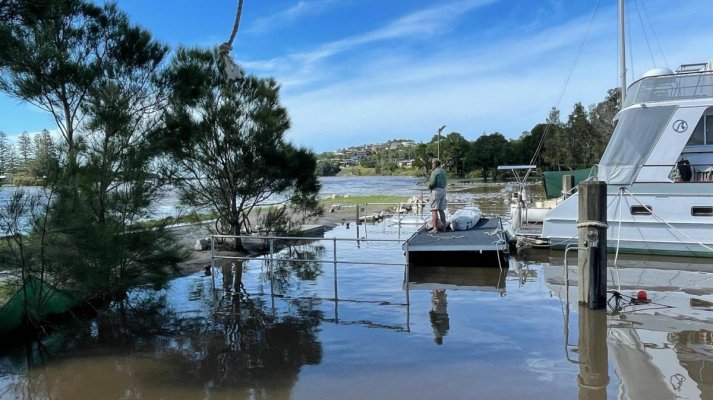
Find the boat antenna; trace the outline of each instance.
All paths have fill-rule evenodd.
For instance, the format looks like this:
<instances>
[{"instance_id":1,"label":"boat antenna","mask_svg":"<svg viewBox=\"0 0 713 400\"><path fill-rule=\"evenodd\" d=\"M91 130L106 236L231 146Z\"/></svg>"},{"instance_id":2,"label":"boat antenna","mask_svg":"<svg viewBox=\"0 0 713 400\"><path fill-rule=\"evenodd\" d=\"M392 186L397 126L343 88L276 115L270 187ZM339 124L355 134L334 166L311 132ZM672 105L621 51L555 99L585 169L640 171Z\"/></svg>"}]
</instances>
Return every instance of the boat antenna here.
<instances>
[{"instance_id":1,"label":"boat antenna","mask_svg":"<svg viewBox=\"0 0 713 400\"><path fill-rule=\"evenodd\" d=\"M230 56L230 52L232 51L232 45L237 34L240 22L244 0L238 0L238 6L232 32L228 41L220 45L218 49L219 55L223 61L226 74L232 79L238 79L242 78L242 72L238 66Z\"/></svg>"},{"instance_id":2,"label":"boat antenna","mask_svg":"<svg viewBox=\"0 0 713 400\"><path fill-rule=\"evenodd\" d=\"M620 99L622 106L625 98L627 86L626 85L626 76L625 53L625 41L624 18L624 0L619 0L619 15L620 53L620 62L621 84L621 95Z\"/></svg>"}]
</instances>

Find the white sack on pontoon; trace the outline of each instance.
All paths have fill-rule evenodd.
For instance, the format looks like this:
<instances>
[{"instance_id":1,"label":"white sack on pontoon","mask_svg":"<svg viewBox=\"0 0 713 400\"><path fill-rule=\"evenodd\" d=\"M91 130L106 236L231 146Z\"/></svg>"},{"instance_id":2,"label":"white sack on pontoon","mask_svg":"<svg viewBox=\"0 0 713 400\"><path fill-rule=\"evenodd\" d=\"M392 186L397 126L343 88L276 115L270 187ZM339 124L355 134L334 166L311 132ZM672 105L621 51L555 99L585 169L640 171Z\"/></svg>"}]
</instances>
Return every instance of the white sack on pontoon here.
<instances>
[{"instance_id":1,"label":"white sack on pontoon","mask_svg":"<svg viewBox=\"0 0 713 400\"><path fill-rule=\"evenodd\" d=\"M454 212L449 218L450 224L451 229L455 231L467 230L470 229L476 225L480 219L482 214L480 210L476 208L472 207L467 208L459 209Z\"/></svg>"}]
</instances>

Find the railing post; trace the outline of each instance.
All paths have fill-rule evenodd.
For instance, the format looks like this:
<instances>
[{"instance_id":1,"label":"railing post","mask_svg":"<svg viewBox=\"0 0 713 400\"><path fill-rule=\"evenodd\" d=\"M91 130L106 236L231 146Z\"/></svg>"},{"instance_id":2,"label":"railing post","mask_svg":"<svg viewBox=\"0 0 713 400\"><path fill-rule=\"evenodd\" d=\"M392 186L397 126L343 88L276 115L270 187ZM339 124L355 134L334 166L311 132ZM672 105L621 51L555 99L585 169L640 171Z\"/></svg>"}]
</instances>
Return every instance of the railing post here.
<instances>
[{"instance_id":1,"label":"railing post","mask_svg":"<svg viewBox=\"0 0 713 400\"><path fill-rule=\"evenodd\" d=\"M563 175L562 178L562 190L563 198L567 198L571 196L573 187L574 187L574 176L572 175Z\"/></svg>"},{"instance_id":2,"label":"railing post","mask_svg":"<svg viewBox=\"0 0 713 400\"><path fill-rule=\"evenodd\" d=\"M271 300L272 311L274 316L275 311L274 288L273 262L274 241L272 237L269 240L270 255L268 261L269 265L268 270L270 282Z\"/></svg>"},{"instance_id":3,"label":"railing post","mask_svg":"<svg viewBox=\"0 0 713 400\"><path fill-rule=\"evenodd\" d=\"M333 272L334 288L335 310L335 322L337 323L339 322L338 313L338 288L337 255L337 241L336 236L333 240Z\"/></svg>"},{"instance_id":4,"label":"railing post","mask_svg":"<svg viewBox=\"0 0 713 400\"><path fill-rule=\"evenodd\" d=\"M270 252L269 263L269 273L272 280L273 270L273 262L274 246L274 242L273 238L269 238L269 248Z\"/></svg>"},{"instance_id":5,"label":"railing post","mask_svg":"<svg viewBox=\"0 0 713 400\"><path fill-rule=\"evenodd\" d=\"M215 279L214 275L215 268L214 270L215 264L215 236L211 234L211 260L210 267L212 286L213 290L215 290Z\"/></svg>"},{"instance_id":6,"label":"railing post","mask_svg":"<svg viewBox=\"0 0 713 400\"><path fill-rule=\"evenodd\" d=\"M213 235L211 235L211 273L215 265L215 236Z\"/></svg>"},{"instance_id":7,"label":"railing post","mask_svg":"<svg viewBox=\"0 0 713 400\"><path fill-rule=\"evenodd\" d=\"M405 249L405 271L404 275L406 290L406 309L407 313L406 320L407 332L410 332L410 291L409 286L410 276L410 272L409 267L410 269L409 255L408 242L405 242L404 251Z\"/></svg>"}]
</instances>

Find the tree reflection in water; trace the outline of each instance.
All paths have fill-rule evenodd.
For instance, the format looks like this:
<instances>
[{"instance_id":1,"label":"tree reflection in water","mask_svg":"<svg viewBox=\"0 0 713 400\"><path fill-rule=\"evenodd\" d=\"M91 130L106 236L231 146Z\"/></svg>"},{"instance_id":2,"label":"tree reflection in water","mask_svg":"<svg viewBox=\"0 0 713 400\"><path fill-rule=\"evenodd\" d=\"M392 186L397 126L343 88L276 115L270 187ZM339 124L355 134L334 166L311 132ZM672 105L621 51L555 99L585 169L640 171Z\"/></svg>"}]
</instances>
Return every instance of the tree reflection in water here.
<instances>
[{"instance_id":1,"label":"tree reflection in water","mask_svg":"<svg viewBox=\"0 0 713 400\"><path fill-rule=\"evenodd\" d=\"M285 293L295 279L301 281L315 281L322 273L321 264L320 260L325 253L325 247L321 245L301 245L297 246L290 246L279 253L274 257L272 261L268 261L268 274L261 277L266 281L270 280L269 274L272 273L272 287L274 292L279 293Z\"/></svg>"},{"instance_id":2,"label":"tree reflection in water","mask_svg":"<svg viewBox=\"0 0 713 400\"><path fill-rule=\"evenodd\" d=\"M189 291L187 305L199 307L194 311L176 311L187 304L168 304L166 295L147 290L137 292L114 307L89 320L82 321L72 329L64 329L44 338L45 346L26 358L17 353L19 359L26 359L25 367L32 369L32 364L43 370L52 370L52 364L66 364L75 361L85 369L97 359L108 357L116 360L113 365L121 367L111 372L113 383L102 390L107 398L121 398L126 392L137 398L150 395L156 384L186 393L224 392L241 393L250 398L268 398L274 395L289 393L302 366L320 364L322 357L322 347L316 336L322 317L321 311L314 310L310 299L282 299L288 303L277 312L261 296L248 294L242 284L243 265L238 263L222 267L222 290L210 290L207 280L201 280L203 296L198 300L196 294L201 289ZM55 370L51 373L25 373L26 378L0 388L0 392L18 394L17 398L47 398L83 387L90 394L92 384L81 385L72 377L76 372ZM305 258L308 262L277 260L273 262L274 285L286 291L296 278L313 279L320 274L320 265L315 260L320 249L301 247L290 252ZM146 375L147 362L152 364L153 373ZM16 364L15 370L23 370L23 366Z\"/></svg>"}]
</instances>

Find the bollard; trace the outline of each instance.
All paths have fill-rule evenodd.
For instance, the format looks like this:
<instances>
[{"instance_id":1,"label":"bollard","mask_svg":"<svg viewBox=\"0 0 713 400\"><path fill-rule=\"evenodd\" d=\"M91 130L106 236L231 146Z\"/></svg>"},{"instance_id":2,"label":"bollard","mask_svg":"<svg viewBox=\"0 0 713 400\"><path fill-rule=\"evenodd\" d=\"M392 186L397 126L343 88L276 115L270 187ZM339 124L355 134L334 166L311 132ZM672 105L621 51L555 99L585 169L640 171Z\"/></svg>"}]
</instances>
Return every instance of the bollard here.
<instances>
[{"instance_id":1,"label":"bollard","mask_svg":"<svg viewBox=\"0 0 713 400\"><path fill-rule=\"evenodd\" d=\"M599 181L588 181L580 183L579 187L578 235L578 264L579 302L583 303L592 309L606 308L607 227L607 188L606 183Z\"/></svg>"}]
</instances>

